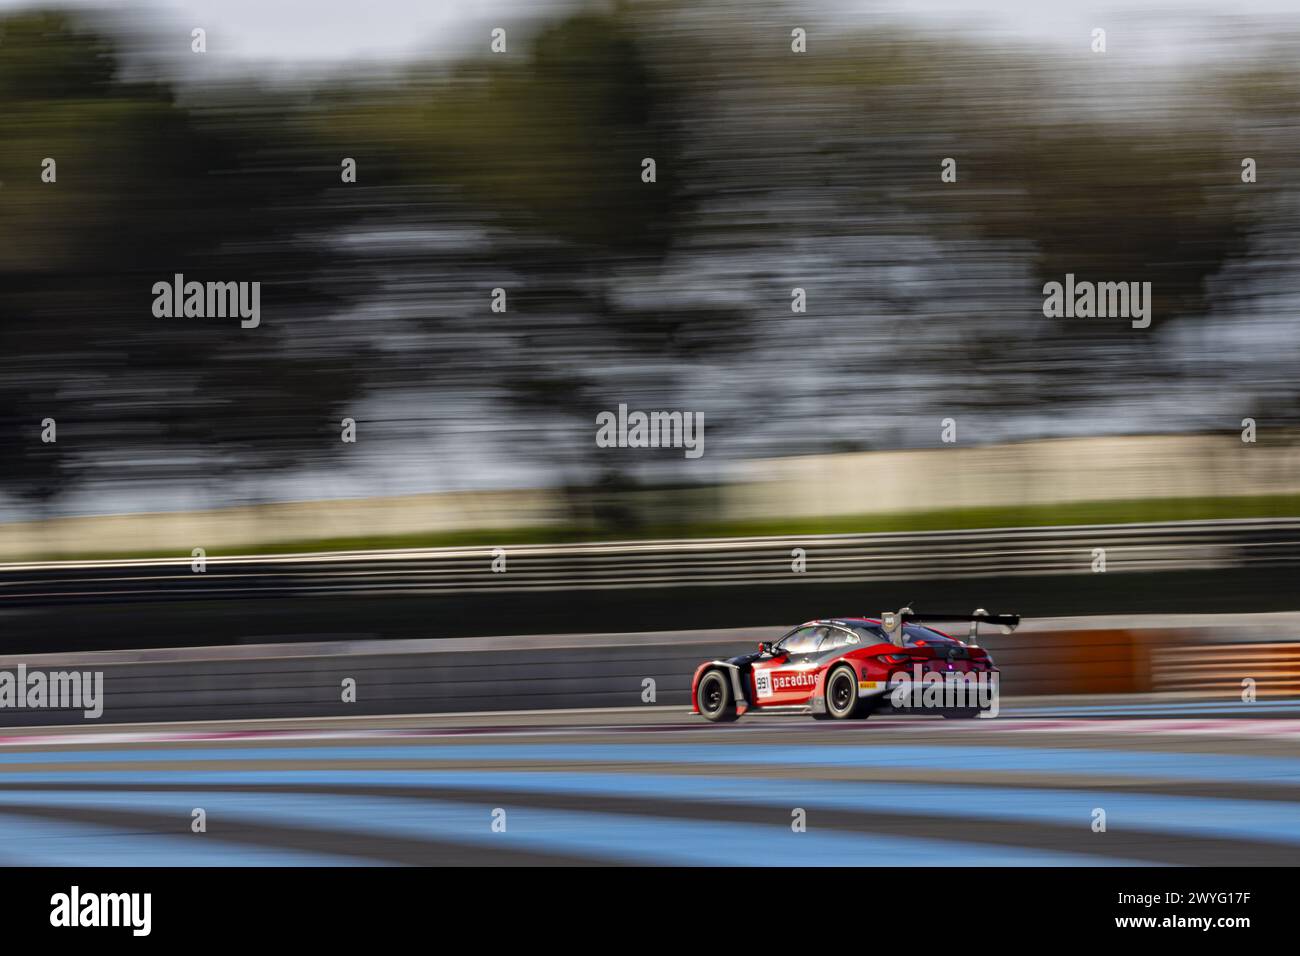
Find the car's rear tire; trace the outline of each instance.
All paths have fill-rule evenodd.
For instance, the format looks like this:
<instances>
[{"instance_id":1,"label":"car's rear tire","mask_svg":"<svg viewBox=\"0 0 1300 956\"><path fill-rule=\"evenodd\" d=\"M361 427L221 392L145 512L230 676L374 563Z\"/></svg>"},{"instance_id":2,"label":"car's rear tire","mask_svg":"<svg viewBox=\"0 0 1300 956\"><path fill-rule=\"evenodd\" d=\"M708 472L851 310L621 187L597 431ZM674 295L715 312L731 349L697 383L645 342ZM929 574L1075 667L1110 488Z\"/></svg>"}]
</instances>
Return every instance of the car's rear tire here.
<instances>
[{"instance_id":1,"label":"car's rear tire","mask_svg":"<svg viewBox=\"0 0 1300 956\"><path fill-rule=\"evenodd\" d=\"M827 676L825 686L825 700L827 716L831 719L849 719L869 716L870 710L869 702L862 700L858 692L858 678L853 668L847 665L842 665L832 670Z\"/></svg>"},{"instance_id":2,"label":"car's rear tire","mask_svg":"<svg viewBox=\"0 0 1300 956\"><path fill-rule=\"evenodd\" d=\"M709 720L715 722L727 722L736 720L738 715L730 681L727 674L718 669L707 671L701 678L696 688L696 703L700 713Z\"/></svg>"}]
</instances>

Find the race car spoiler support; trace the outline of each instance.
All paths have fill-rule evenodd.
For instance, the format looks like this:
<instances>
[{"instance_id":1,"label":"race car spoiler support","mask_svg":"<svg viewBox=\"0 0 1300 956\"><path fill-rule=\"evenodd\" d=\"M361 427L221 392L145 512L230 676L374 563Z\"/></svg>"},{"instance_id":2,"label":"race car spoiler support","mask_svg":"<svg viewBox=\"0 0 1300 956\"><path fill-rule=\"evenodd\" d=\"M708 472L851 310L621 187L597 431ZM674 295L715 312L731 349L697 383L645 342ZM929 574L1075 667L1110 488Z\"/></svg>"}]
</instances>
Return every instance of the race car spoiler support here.
<instances>
[{"instance_id":1,"label":"race car spoiler support","mask_svg":"<svg viewBox=\"0 0 1300 956\"><path fill-rule=\"evenodd\" d=\"M901 647L904 643L903 625L908 621L929 622L953 622L970 621L970 629L967 643L972 646L978 646L979 625L983 623L1000 626L1004 634L1009 634L1019 626L1022 618L1017 614L992 614L981 608L967 614L921 613L914 612L912 608L906 606L896 611L888 611L881 614L882 626L891 642Z\"/></svg>"}]
</instances>

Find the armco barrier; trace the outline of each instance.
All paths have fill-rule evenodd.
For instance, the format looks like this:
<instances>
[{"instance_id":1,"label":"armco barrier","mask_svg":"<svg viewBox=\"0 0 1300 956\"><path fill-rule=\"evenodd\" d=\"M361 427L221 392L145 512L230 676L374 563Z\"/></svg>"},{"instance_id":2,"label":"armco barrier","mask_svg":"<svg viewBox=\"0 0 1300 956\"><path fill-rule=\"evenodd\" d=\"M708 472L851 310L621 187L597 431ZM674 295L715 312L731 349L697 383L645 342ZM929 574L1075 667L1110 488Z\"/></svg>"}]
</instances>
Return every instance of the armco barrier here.
<instances>
[{"instance_id":1,"label":"armco barrier","mask_svg":"<svg viewBox=\"0 0 1300 956\"><path fill-rule=\"evenodd\" d=\"M1290 571L1300 564L1300 519L1226 520L887 533L645 541L513 546L504 548L506 567L494 571L495 549L485 547L393 550L268 556L208 556L200 572L190 558L0 564L0 599L9 607L108 602L134 603L194 600L242 600L254 595L279 596L562 593L666 588L681 589L783 585L998 579L1093 574L1098 553L1104 549L1108 575L1130 575L1235 568ZM798 547L807 559L800 573L792 573L791 554Z\"/></svg>"}]
</instances>

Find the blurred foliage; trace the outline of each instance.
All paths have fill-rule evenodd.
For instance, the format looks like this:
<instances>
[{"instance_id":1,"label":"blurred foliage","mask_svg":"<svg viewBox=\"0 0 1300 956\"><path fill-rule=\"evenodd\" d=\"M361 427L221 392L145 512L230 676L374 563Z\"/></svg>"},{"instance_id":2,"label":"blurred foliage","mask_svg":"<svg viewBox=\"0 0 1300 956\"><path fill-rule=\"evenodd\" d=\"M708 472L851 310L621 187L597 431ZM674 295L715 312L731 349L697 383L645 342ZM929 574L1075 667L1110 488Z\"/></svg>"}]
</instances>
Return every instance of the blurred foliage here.
<instances>
[{"instance_id":1,"label":"blurred foliage","mask_svg":"<svg viewBox=\"0 0 1300 956\"><path fill-rule=\"evenodd\" d=\"M306 468L368 453L338 442L338 420L383 393L414 395L462 430L501 430L519 459L548 459L573 484L622 488L633 454L593 447L594 413L617 406L707 409L711 438L737 433L733 454L919 443L900 422L971 410L1028 422L1042 435L1071 413L1107 431L1118 404L1167 403L1179 427L1205 427L1179 408L1204 389L1208 365L1252 386L1210 408L1231 421L1263 408L1274 422L1300 419L1294 368L1266 363L1294 349L1295 323L1242 333L1232 325L1300 294L1290 263L1268 256L1298 238L1300 210L1281 173L1297 170L1299 76L1282 45L1271 59L1229 67L1130 103L1094 61L1063 68L1017 49L904 33L814 35L811 54L791 55L786 17L718 0L595 6L543 25L500 57L489 53L268 89L249 81L190 82L149 61L150 39L130 23L111 30L63 13L23 12L0 20L0 440L5 491L42 503L82 481L219 485L230 477ZM1150 334L1135 335L1126 323L1043 319L1041 286L1072 271L1079 280L1152 282L1156 301ZM151 285L180 271L188 279L263 282L262 328L242 331L235 320L153 318ZM1240 157L1258 154L1264 174L1257 186L1240 183ZM404 420L397 414L368 432L400 443ZM790 314L791 287L809 287L809 315ZM939 182L939 160L958 157L959 185ZM340 183L339 160L358 158L359 182ZM39 443L41 419L59 421L58 445ZM39 181L43 157L58 159L57 185ZM510 297L504 315L489 311L492 288ZM410 453L433 468L440 449L421 446ZM643 158L656 159L657 182L641 181ZM680 468L681 452L665 449L654 461ZM1163 334L1201 326L1205 336Z\"/></svg>"},{"instance_id":2,"label":"blurred foliage","mask_svg":"<svg viewBox=\"0 0 1300 956\"><path fill-rule=\"evenodd\" d=\"M0 61L0 289L0 400L4 408L0 439L6 490L43 502L86 474L109 481L165 479L209 484L239 471L295 466L310 442L329 451L320 434L362 384L360 354L341 354L321 316L338 305L318 277L330 264L324 245L303 238L313 229L332 229L347 220L319 206L325 178L300 174L311 152L257 90L247 89L238 100L263 103L253 137L245 115L183 108L164 84L123 82L107 40L80 32L62 15L35 13L6 19ZM256 332L240 330L237 319L154 318L152 285L177 273L198 281L261 281L264 322ZM56 420L58 443L40 442L42 419ZM55 183L40 180L44 157L57 161Z\"/></svg>"}]
</instances>

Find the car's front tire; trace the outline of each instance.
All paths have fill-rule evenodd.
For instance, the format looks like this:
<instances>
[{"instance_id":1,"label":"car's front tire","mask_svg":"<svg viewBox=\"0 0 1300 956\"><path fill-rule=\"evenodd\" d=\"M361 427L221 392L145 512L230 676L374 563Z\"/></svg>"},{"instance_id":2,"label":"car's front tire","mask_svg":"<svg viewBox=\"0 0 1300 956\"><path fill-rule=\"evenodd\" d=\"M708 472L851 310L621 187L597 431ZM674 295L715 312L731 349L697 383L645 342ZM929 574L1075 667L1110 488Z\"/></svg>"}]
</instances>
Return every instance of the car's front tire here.
<instances>
[{"instance_id":1,"label":"car's front tire","mask_svg":"<svg viewBox=\"0 0 1300 956\"><path fill-rule=\"evenodd\" d=\"M841 665L833 670L827 677L825 687L826 714L831 719L842 719L861 718L869 715L869 702L862 700L858 692L858 678L853 668L847 665Z\"/></svg>"},{"instance_id":2,"label":"car's front tire","mask_svg":"<svg viewBox=\"0 0 1300 956\"><path fill-rule=\"evenodd\" d=\"M707 719L714 722L727 722L736 720L738 716L736 705L728 676L723 671L715 669L707 672L701 677L696 690L696 703L700 713Z\"/></svg>"}]
</instances>

